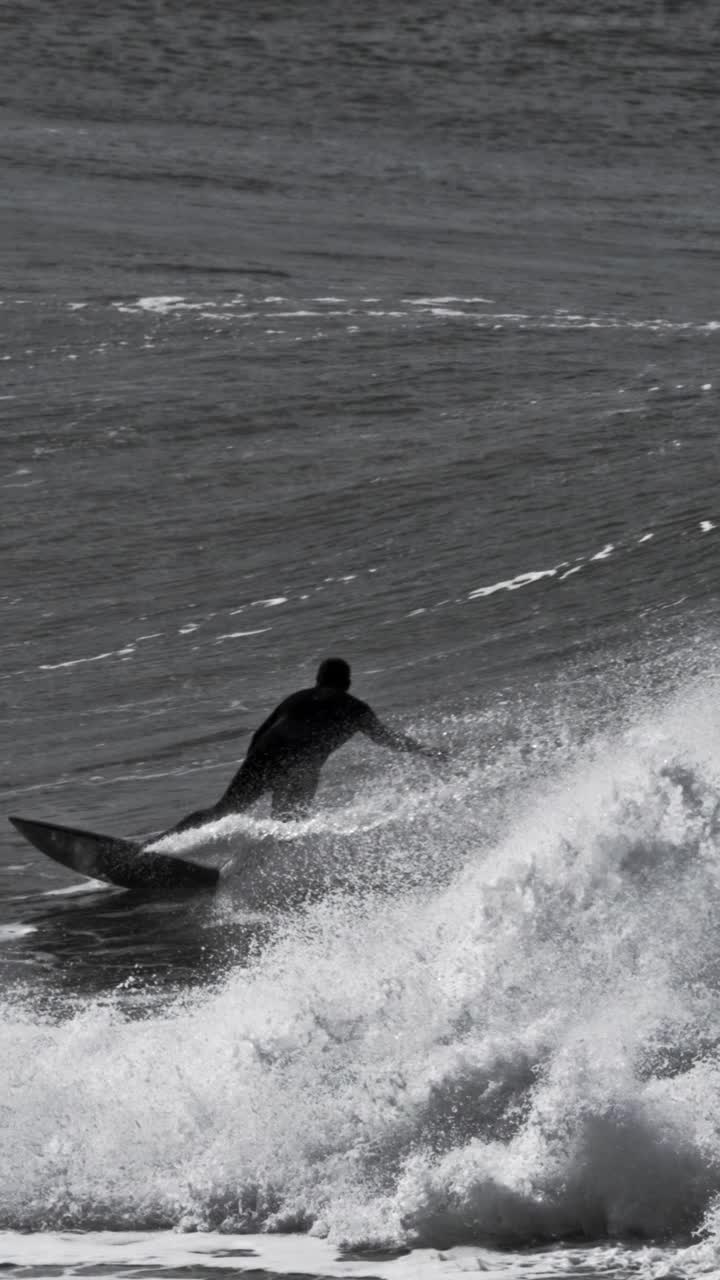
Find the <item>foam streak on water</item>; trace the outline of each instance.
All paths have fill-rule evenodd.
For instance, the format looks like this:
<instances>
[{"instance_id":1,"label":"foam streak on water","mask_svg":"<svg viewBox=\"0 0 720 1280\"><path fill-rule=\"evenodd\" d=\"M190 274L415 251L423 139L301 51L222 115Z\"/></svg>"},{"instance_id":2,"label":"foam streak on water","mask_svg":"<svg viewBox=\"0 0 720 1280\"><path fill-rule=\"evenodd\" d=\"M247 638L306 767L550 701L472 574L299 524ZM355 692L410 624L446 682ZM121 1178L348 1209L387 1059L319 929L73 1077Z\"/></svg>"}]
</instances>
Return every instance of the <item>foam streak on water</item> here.
<instances>
[{"instance_id":1,"label":"foam streak on water","mask_svg":"<svg viewBox=\"0 0 720 1280\"><path fill-rule=\"evenodd\" d=\"M500 821L482 810L480 775L469 765L438 785L436 826L416 795L414 820L354 835L356 855L377 841L376 856L400 871L423 867L412 894L335 892L289 917L271 944L205 991L186 992L139 1018L118 997L82 1004L68 1017L42 1013L22 994L3 1000L4 1139L0 1159L2 1226L9 1230L308 1232L341 1248L451 1249L471 1243L515 1248L577 1238L671 1239L688 1247L686 1266L697 1270L713 1258L713 1212L720 1189L720 955L717 942L720 721L703 688L662 709L634 716L612 741L601 735L572 753L558 746L554 765L524 793L506 794ZM689 1242L705 1220L710 1235L703 1244ZM339 837L326 835L325 856Z\"/></svg>"}]
</instances>

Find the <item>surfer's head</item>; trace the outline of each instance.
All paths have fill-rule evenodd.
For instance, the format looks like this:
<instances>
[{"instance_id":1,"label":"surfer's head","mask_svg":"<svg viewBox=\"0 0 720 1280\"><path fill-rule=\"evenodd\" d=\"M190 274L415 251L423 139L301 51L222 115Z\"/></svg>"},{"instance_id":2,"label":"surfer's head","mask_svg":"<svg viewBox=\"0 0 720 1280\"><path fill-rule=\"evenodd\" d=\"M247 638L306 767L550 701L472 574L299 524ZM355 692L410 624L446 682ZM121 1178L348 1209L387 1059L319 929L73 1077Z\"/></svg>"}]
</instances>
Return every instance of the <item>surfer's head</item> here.
<instances>
[{"instance_id":1,"label":"surfer's head","mask_svg":"<svg viewBox=\"0 0 720 1280\"><path fill-rule=\"evenodd\" d=\"M341 658L327 658L320 663L316 678L317 687L330 688L337 690L345 691L350 687L351 679L351 673L349 664Z\"/></svg>"}]
</instances>

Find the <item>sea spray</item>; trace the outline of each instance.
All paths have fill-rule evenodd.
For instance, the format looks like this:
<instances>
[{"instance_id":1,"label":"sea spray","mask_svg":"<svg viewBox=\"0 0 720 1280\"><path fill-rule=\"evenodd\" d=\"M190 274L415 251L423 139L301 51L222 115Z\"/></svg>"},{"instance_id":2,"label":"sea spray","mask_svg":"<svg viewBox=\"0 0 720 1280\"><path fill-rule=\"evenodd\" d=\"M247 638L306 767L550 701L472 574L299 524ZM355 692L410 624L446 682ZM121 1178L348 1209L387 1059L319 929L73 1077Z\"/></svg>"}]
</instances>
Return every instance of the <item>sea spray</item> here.
<instances>
[{"instance_id":1,"label":"sea spray","mask_svg":"<svg viewBox=\"0 0 720 1280\"><path fill-rule=\"evenodd\" d=\"M361 894L358 882L287 915L270 942L212 986L136 1012L117 998L85 1003L68 1018L39 1013L25 994L3 1001L3 1142L0 1157L0 1224L15 1229L176 1227L233 1231L308 1229L343 1244L456 1244L472 1240L517 1244L578 1236L686 1237L706 1219L705 1250L713 1248L713 1206L720 1191L720 991L718 818L720 721L707 694L684 691L672 703L627 720L613 737L602 731L560 745L522 792L512 788L522 757L514 747L492 767L504 782L501 823L472 767L437 785L447 790L417 827L408 820L349 836L355 857L369 850L395 867L387 884ZM425 868L401 893L401 869ZM433 877L429 854L434 841L443 872Z\"/></svg>"}]
</instances>

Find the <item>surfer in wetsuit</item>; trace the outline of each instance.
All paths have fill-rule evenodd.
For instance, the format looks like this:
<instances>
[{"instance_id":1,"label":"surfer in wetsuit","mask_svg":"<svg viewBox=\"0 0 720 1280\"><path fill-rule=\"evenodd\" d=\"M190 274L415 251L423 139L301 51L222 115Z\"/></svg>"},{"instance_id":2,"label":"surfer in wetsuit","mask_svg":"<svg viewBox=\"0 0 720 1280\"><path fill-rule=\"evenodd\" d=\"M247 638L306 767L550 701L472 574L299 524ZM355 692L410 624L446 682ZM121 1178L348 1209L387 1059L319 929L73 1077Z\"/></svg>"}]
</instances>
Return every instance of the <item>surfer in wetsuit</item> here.
<instances>
[{"instance_id":1,"label":"surfer in wetsuit","mask_svg":"<svg viewBox=\"0 0 720 1280\"><path fill-rule=\"evenodd\" d=\"M209 809L193 812L172 828L172 832L182 831L248 808L266 792L271 793L273 818L299 818L308 812L318 787L322 768L331 754L359 731L378 744L395 750L442 761L447 756L443 750L422 745L409 736L389 729L378 718L369 706L349 693L351 674L349 664L340 658L327 658L320 664L314 687L301 690L284 699L253 734L245 759L219 801Z\"/></svg>"}]
</instances>

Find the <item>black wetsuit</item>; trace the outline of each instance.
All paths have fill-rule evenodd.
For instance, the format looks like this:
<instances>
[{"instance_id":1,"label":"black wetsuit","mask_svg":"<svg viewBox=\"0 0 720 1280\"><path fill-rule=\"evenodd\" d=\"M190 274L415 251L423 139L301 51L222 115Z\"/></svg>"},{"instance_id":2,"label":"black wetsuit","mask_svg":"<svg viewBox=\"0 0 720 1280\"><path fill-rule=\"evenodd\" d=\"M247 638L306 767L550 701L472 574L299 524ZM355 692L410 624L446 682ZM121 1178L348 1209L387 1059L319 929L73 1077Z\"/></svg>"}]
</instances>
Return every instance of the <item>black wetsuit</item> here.
<instances>
[{"instance_id":1,"label":"black wetsuit","mask_svg":"<svg viewBox=\"0 0 720 1280\"><path fill-rule=\"evenodd\" d=\"M190 814L172 830L183 830L247 808L267 792L272 794L272 816L282 818L297 817L307 813L319 785L321 769L331 754L358 732L364 733L378 744L396 750L433 756L439 755L408 736L392 731L383 724L368 705L347 692L333 687L317 685L293 694L283 700L254 733L245 759L219 801L211 808Z\"/></svg>"}]
</instances>

